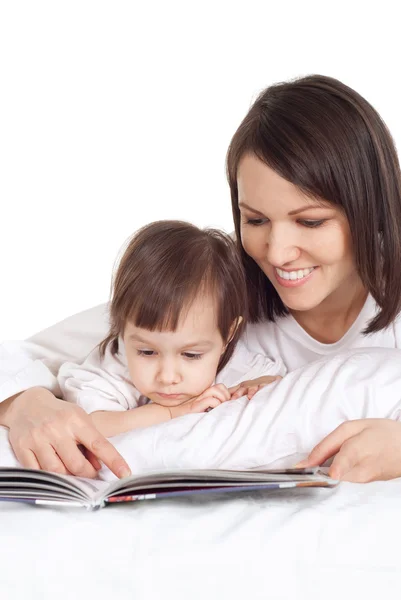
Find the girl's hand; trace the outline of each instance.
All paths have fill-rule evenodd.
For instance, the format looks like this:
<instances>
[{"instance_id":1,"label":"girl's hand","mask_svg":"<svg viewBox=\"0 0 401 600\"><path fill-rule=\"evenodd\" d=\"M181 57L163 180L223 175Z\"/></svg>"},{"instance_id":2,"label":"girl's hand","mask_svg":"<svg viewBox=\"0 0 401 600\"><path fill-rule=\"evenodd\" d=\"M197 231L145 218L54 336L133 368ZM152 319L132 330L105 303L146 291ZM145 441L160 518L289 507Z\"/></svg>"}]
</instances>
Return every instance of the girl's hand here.
<instances>
[{"instance_id":1,"label":"girl's hand","mask_svg":"<svg viewBox=\"0 0 401 600\"><path fill-rule=\"evenodd\" d=\"M101 467L99 460L103 461L116 476L123 477L130 475L130 470L127 464L111 443L97 431L89 416L80 406L57 399L49 390L37 387L28 390L2 404L8 403L7 410L2 412L2 424L9 428L9 440L19 462L26 468L41 469L62 474L71 474L83 477L94 478ZM84 447L85 454L79 449L80 445Z\"/></svg>"},{"instance_id":2,"label":"girl's hand","mask_svg":"<svg viewBox=\"0 0 401 600\"><path fill-rule=\"evenodd\" d=\"M231 393L231 400L236 399L246 395L249 400L261 389L267 385L277 380L283 379L281 376L264 376L253 380L249 380L242 382L236 386L229 388L229 392Z\"/></svg>"},{"instance_id":3,"label":"girl's hand","mask_svg":"<svg viewBox=\"0 0 401 600\"><path fill-rule=\"evenodd\" d=\"M180 405L169 409L172 417L174 418L180 416L193 413L199 413L206 412L231 399L231 395L225 384L217 384L207 389L199 396L191 399Z\"/></svg>"},{"instance_id":4,"label":"girl's hand","mask_svg":"<svg viewBox=\"0 0 401 600\"><path fill-rule=\"evenodd\" d=\"M343 423L327 436L313 449L308 458L299 463L296 467L309 467L322 465L325 461L335 455L334 459L329 469L329 474L332 478L350 482L363 483L378 480L388 480L401 476L401 422L383 418L381 419L365 419L348 421Z\"/></svg>"}]
</instances>

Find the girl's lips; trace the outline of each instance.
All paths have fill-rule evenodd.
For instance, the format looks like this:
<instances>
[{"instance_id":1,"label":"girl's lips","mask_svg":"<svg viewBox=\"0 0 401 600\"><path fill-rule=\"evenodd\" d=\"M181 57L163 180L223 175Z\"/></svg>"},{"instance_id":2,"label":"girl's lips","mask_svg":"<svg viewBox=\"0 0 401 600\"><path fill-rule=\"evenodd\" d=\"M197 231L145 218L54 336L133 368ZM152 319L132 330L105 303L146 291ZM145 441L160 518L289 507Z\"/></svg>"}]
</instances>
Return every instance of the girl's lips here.
<instances>
[{"instance_id":1,"label":"girl's lips","mask_svg":"<svg viewBox=\"0 0 401 600\"><path fill-rule=\"evenodd\" d=\"M158 393L160 392L156 393L161 397L167 399L178 399L182 397L184 395L182 394L170 394Z\"/></svg>"},{"instance_id":2,"label":"girl's lips","mask_svg":"<svg viewBox=\"0 0 401 600\"><path fill-rule=\"evenodd\" d=\"M313 275L318 268L319 267L314 267L312 271L307 275L299 279L285 279L279 275L276 268L273 268L274 274L277 281L281 286L288 288L300 287L310 280Z\"/></svg>"}]
</instances>

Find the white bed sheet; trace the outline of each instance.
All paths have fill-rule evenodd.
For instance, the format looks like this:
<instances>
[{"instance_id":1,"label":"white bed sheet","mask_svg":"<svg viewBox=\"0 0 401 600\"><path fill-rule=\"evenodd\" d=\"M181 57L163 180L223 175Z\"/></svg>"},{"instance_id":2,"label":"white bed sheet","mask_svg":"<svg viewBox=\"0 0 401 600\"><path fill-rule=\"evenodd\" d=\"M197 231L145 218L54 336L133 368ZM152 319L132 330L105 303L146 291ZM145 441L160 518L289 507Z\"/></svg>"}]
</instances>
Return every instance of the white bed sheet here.
<instances>
[{"instance_id":1,"label":"white bed sheet","mask_svg":"<svg viewBox=\"0 0 401 600\"><path fill-rule=\"evenodd\" d=\"M186 599L293 599L384 598L388 600L401 598L401 479L392 481L360 485L343 483L335 489L264 492L220 498L178 499L114 506L93 513L78 509L60 509L0 503L0 600L54 600L117 598L121 600ZM58 328L53 328L39 342L54 345ZM173 434L176 426L172 424L169 428ZM5 463L13 463L10 454Z\"/></svg>"},{"instance_id":2,"label":"white bed sheet","mask_svg":"<svg viewBox=\"0 0 401 600\"><path fill-rule=\"evenodd\" d=\"M211 598L294 599L374 598L399 599L401 595L399 540L401 536L400 502L401 479L390 482L359 485L345 483L333 490L302 490L295 492L260 492L228 499L167 500L112 507L92 513L76 509L56 509L10 504L0 506L1 540L1 599L8 600L26 598L37 600L90 598L149 599L198 599Z\"/></svg>"}]
</instances>

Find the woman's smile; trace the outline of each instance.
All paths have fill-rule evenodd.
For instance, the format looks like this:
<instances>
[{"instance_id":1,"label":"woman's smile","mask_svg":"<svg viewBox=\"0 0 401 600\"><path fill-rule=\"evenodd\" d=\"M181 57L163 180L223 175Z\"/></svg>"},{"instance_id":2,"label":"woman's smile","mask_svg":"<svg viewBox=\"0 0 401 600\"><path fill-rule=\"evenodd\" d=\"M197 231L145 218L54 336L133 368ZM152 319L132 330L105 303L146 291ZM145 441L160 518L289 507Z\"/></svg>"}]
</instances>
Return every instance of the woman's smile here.
<instances>
[{"instance_id":1,"label":"woman's smile","mask_svg":"<svg viewBox=\"0 0 401 600\"><path fill-rule=\"evenodd\" d=\"M274 272L277 282L281 285L285 287L295 287L300 286L304 284L311 279L312 273L319 267L312 267L308 268L287 270L276 267L274 267Z\"/></svg>"}]
</instances>

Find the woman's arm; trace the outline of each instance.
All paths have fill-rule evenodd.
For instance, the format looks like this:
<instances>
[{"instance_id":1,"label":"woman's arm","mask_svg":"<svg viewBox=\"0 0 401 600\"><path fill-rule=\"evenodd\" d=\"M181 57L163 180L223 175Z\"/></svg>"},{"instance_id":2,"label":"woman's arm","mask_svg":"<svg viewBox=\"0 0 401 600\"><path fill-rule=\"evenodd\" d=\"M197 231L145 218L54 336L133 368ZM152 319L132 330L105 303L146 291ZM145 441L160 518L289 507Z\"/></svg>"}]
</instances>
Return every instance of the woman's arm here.
<instances>
[{"instance_id":1,"label":"woman's arm","mask_svg":"<svg viewBox=\"0 0 401 600\"><path fill-rule=\"evenodd\" d=\"M357 483L364 483L377 480L388 480L401 476L401 421L384 418L365 418L346 421L340 425L315 446L307 458L295 466L302 467L310 467L322 465L329 459L334 457L328 474L335 479Z\"/></svg>"},{"instance_id":2,"label":"woman's arm","mask_svg":"<svg viewBox=\"0 0 401 600\"><path fill-rule=\"evenodd\" d=\"M118 452L95 428L90 418L81 408L59 400L54 394L60 394L56 376L60 365L66 359L78 359L89 351L95 344L99 343L107 330L107 322L104 304L69 318L42 332L25 342L12 342L0 344L0 424L9 428L10 442L18 460L25 467L38 468L88 477L94 477L101 460L118 476L129 475L129 468ZM88 451L89 460L78 450L78 445L84 446Z\"/></svg>"},{"instance_id":3,"label":"woman's arm","mask_svg":"<svg viewBox=\"0 0 401 600\"><path fill-rule=\"evenodd\" d=\"M28 468L47 470L63 474L71 474L84 477L95 477L102 461L118 478L130 475L130 469L125 461L110 442L96 429L88 414L80 407L56 398L50 391L43 388L32 388L22 393L10 398L1 404L2 422L9 430L9 440L17 458L22 465ZM80 451L79 445L87 449L87 457Z\"/></svg>"},{"instance_id":4,"label":"woman's arm","mask_svg":"<svg viewBox=\"0 0 401 600\"><path fill-rule=\"evenodd\" d=\"M61 395L57 381L57 374L61 364L67 361L79 362L104 338L107 332L107 305L100 305L66 319L24 341L14 341L0 343L0 402L28 389L34 387L43 387L51 391L56 395Z\"/></svg>"}]
</instances>

